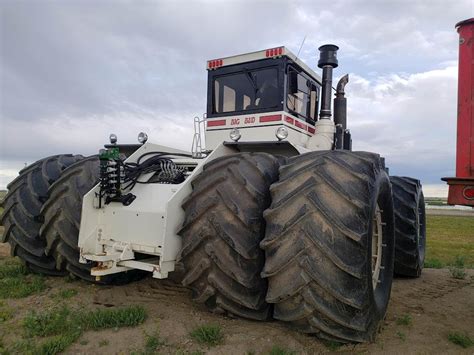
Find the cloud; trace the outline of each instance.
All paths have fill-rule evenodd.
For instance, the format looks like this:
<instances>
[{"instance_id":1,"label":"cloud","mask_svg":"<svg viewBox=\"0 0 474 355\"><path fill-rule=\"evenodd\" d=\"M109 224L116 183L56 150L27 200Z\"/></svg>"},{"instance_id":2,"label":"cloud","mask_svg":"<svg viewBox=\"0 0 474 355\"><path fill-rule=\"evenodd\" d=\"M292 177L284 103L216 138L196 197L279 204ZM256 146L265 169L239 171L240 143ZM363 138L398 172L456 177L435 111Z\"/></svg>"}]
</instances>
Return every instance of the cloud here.
<instances>
[{"instance_id":1,"label":"cloud","mask_svg":"<svg viewBox=\"0 0 474 355\"><path fill-rule=\"evenodd\" d=\"M349 100L348 121L353 134L354 149L379 152L386 157L392 174L419 176L425 181L432 183L439 182L440 177L454 174L456 122L457 66L449 66L445 68L419 73L401 75L395 74L380 77L371 81L353 74L347 88Z\"/></svg>"}]
</instances>

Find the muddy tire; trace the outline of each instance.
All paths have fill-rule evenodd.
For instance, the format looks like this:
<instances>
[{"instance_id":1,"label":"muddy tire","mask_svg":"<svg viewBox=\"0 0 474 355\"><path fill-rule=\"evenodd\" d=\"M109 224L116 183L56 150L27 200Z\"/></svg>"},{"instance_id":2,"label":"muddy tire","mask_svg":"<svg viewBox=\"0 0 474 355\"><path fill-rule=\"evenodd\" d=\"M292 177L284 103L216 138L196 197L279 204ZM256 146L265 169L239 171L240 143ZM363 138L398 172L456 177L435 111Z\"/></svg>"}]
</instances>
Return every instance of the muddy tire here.
<instances>
[{"instance_id":1,"label":"muddy tire","mask_svg":"<svg viewBox=\"0 0 474 355\"><path fill-rule=\"evenodd\" d=\"M390 296L393 274L394 239L393 216L393 205L390 182L378 155L364 152L326 151L308 153L289 159L287 164L279 168L280 180L271 186L272 205L264 214L266 222L266 235L260 246L265 250L266 262L261 276L268 279L267 302L274 304L274 318L287 322L300 331L316 335L324 339L341 342L361 342L373 340L379 324L385 314ZM374 287L373 270L378 270L378 275ZM373 250L380 257L372 259ZM378 216L378 222L373 221Z\"/></svg>"},{"instance_id":2,"label":"muddy tire","mask_svg":"<svg viewBox=\"0 0 474 355\"><path fill-rule=\"evenodd\" d=\"M0 223L5 227L1 242L9 242L13 256L17 256L24 261L30 271L47 275L55 276L65 274L64 270L57 270L54 258L45 254L46 241L41 238L39 233L42 222L40 211L48 196L48 189L59 177L64 169L82 159L84 156L67 154L68 155L57 155L42 159L21 170L18 177L8 185L8 192L2 204L4 210Z\"/></svg>"},{"instance_id":3,"label":"muddy tire","mask_svg":"<svg viewBox=\"0 0 474 355\"><path fill-rule=\"evenodd\" d=\"M178 262L184 271L183 284L192 288L194 301L205 304L214 313L225 313L256 320L268 319L270 307L265 301L267 285L260 275L264 262L264 256L259 244L264 235L265 227L262 213L270 204L269 185L278 179L278 159L266 153L240 153L216 159L205 165L201 174L192 182L193 192L185 201L182 206L185 212L185 219L179 234L182 238L183 244L178 257Z\"/></svg>"},{"instance_id":4,"label":"muddy tire","mask_svg":"<svg viewBox=\"0 0 474 355\"><path fill-rule=\"evenodd\" d=\"M392 176L390 179L392 186L394 205L395 227L395 260L394 271L397 275L413 277L419 277L422 271L425 257L426 234L425 207L424 198L420 181L409 177L404 177Z\"/></svg>"},{"instance_id":5,"label":"muddy tire","mask_svg":"<svg viewBox=\"0 0 474 355\"><path fill-rule=\"evenodd\" d=\"M40 231L41 236L46 242L46 253L56 259L56 269L61 270L67 270L71 275L87 281L102 284L123 284L138 278L138 273L133 271L100 277L100 281L90 274L93 263L84 264L79 263L79 251L78 242L83 196L97 184L99 175L99 160L97 156L93 156L84 159L66 169L61 176L51 187L49 191L49 198L42 208L41 212L44 217L44 222Z\"/></svg>"}]
</instances>

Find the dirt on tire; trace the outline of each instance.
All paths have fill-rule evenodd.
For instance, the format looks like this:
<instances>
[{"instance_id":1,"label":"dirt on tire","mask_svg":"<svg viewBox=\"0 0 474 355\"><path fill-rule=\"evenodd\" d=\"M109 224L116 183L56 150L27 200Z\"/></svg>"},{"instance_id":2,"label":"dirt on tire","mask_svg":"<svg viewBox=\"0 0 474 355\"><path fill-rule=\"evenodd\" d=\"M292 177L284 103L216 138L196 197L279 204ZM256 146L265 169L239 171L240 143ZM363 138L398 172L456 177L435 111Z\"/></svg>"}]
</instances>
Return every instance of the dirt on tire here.
<instances>
[{"instance_id":1,"label":"dirt on tire","mask_svg":"<svg viewBox=\"0 0 474 355\"><path fill-rule=\"evenodd\" d=\"M193 289L193 299L197 302L206 304L209 309L216 313L228 313L255 320L264 320L270 317L270 306L264 301L268 283L259 276L264 264L264 256L259 244L264 235L263 210L270 205L269 185L278 178L278 159L267 153L239 153L218 158L205 165L201 174L192 181L193 193L182 203L185 216L183 226L178 233L182 236L183 246L177 258L178 267L184 271L182 283Z\"/></svg>"},{"instance_id":2,"label":"dirt on tire","mask_svg":"<svg viewBox=\"0 0 474 355\"><path fill-rule=\"evenodd\" d=\"M287 322L302 332L312 334L329 341L348 342L364 342L373 338L387 307L393 275L394 230L393 225L393 205L389 180L378 155L366 152L326 151L306 153L289 159L281 168L279 181L271 186L272 204L264 213L267 226L265 237L260 245L265 250L266 260L261 276L268 279L267 302L274 304L273 318ZM374 217L379 207L382 211L380 231L373 231ZM381 237L380 248L373 250L373 235ZM374 273L375 265L381 265L379 273ZM380 258L376 264L373 255ZM376 280L373 288L373 276Z\"/></svg>"}]
</instances>

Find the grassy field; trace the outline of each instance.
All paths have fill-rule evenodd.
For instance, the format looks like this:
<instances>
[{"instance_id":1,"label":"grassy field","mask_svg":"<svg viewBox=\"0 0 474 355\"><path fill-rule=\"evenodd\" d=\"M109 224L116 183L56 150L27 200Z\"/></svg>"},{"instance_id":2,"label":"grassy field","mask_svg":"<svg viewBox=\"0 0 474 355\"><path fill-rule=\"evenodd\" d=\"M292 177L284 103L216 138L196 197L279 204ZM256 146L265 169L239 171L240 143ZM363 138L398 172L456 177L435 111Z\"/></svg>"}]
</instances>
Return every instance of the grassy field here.
<instances>
[{"instance_id":1,"label":"grassy field","mask_svg":"<svg viewBox=\"0 0 474 355\"><path fill-rule=\"evenodd\" d=\"M427 239L426 262L426 267L432 267L459 266L461 259L465 267L474 268L474 217L450 216L435 216L429 215L427 218Z\"/></svg>"}]
</instances>

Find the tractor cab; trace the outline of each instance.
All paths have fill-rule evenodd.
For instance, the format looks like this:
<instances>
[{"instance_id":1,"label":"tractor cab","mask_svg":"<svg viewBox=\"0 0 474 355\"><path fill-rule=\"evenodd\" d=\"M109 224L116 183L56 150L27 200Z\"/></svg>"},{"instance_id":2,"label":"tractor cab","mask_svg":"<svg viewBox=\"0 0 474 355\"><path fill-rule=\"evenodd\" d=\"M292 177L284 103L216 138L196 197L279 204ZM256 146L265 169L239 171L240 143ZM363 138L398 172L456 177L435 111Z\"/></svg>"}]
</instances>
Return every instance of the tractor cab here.
<instances>
[{"instance_id":1,"label":"tractor cab","mask_svg":"<svg viewBox=\"0 0 474 355\"><path fill-rule=\"evenodd\" d=\"M206 137L206 148L213 149L224 141L254 142L287 140L295 144L305 146L307 141L315 132L321 84L321 78L285 47L280 47L246 54L207 61L208 75Z\"/></svg>"}]
</instances>

